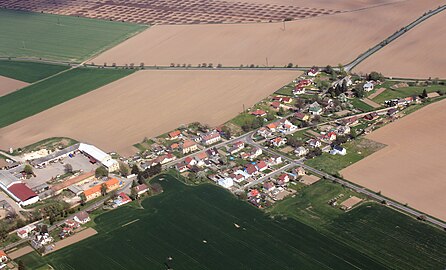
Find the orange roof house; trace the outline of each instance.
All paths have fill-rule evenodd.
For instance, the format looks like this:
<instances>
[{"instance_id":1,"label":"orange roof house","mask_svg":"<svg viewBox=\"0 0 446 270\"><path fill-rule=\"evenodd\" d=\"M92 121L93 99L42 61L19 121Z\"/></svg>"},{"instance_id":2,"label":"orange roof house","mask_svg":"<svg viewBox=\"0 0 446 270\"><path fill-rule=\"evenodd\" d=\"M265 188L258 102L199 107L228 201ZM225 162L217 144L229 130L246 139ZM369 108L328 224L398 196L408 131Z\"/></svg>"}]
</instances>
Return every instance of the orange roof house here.
<instances>
[{"instance_id":1,"label":"orange roof house","mask_svg":"<svg viewBox=\"0 0 446 270\"><path fill-rule=\"evenodd\" d=\"M101 188L102 184L105 184L107 188L107 192L109 192L118 188L119 188L119 180L115 179L117 178L113 178L105 182L92 187L93 188L88 189L84 191L84 194L86 198L86 202L90 200L98 197L101 196Z\"/></svg>"},{"instance_id":2,"label":"orange roof house","mask_svg":"<svg viewBox=\"0 0 446 270\"><path fill-rule=\"evenodd\" d=\"M178 130L174 131L173 131L169 133L169 137L172 139L174 139L179 138L177 137L181 135L181 132Z\"/></svg>"}]
</instances>

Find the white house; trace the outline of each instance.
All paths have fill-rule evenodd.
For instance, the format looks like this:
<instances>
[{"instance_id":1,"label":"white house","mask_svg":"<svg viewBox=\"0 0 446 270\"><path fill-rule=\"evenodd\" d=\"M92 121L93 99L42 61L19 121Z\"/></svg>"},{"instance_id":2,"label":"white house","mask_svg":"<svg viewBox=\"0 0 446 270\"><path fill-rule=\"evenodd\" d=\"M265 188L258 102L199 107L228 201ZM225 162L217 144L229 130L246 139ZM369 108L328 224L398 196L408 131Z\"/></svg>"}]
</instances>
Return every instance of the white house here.
<instances>
[{"instance_id":1,"label":"white house","mask_svg":"<svg viewBox=\"0 0 446 270\"><path fill-rule=\"evenodd\" d=\"M309 108L309 112L313 115L320 115L322 112L322 108L319 103L315 101L315 102L310 105Z\"/></svg>"},{"instance_id":2,"label":"white house","mask_svg":"<svg viewBox=\"0 0 446 270\"><path fill-rule=\"evenodd\" d=\"M330 152L331 155L335 155L337 154L342 155L346 155L346 149L338 145L337 145L335 146L334 146L332 150Z\"/></svg>"},{"instance_id":3,"label":"white house","mask_svg":"<svg viewBox=\"0 0 446 270\"><path fill-rule=\"evenodd\" d=\"M369 92L373 90L374 89L374 85L372 81L367 81L364 85L363 87L364 91Z\"/></svg>"},{"instance_id":4,"label":"white house","mask_svg":"<svg viewBox=\"0 0 446 270\"><path fill-rule=\"evenodd\" d=\"M225 188L229 188L233 186L233 179L231 178L222 178L218 180L218 185L219 185Z\"/></svg>"},{"instance_id":5,"label":"white house","mask_svg":"<svg viewBox=\"0 0 446 270\"><path fill-rule=\"evenodd\" d=\"M319 147L321 147L322 144L321 143L319 140L312 139L311 138L308 142L309 145L314 148Z\"/></svg>"},{"instance_id":6,"label":"white house","mask_svg":"<svg viewBox=\"0 0 446 270\"><path fill-rule=\"evenodd\" d=\"M311 68L307 73L307 75L313 77L318 75L319 73L319 68L315 67Z\"/></svg>"},{"instance_id":7,"label":"white house","mask_svg":"<svg viewBox=\"0 0 446 270\"><path fill-rule=\"evenodd\" d=\"M221 140L221 137L219 133L214 131L209 133L208 133L202 136L202 143L206 145L210 145L215 143Z\"/></svg>"},{"instance_id":8,"label":"white house","mask_svg":"<svg viewBox=\"0 0 446 270\"><path fill-rule=\"evenodd\" d=\"M307 154L308 153L308 149L304 148L306 147L300 146L302 147L297 147L294 152L295 152L295 154L299 156L303 156Z\"/></svg>"},{"instance_id":9,"label":"white house","mask_svg":"<svg viewBox=\"0 0 446 270\"><path fill-rule=\"evenodd\" d=\"M81 224L84 224L90 221L90 218L87 212L86 211L83 211L79 212L79 213L75 215L73 219L77 222Z\"/></svg>"}]
</instances>

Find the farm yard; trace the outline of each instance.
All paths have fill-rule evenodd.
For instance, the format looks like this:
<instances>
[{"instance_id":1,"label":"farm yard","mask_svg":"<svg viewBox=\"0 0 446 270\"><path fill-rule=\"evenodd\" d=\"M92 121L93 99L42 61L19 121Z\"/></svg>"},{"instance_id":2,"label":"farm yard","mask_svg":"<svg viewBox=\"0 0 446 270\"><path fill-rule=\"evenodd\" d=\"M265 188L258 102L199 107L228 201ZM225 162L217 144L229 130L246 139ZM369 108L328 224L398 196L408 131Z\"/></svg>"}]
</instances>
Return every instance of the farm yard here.
<instances>
[{"instance_id":1,"label":"farm yard","mask_svg":"<svg viewBox=\"0 0 446 270\"><path fill-rule=\"evenodd\" d=\"M28 83L17 80L2 76L0 76L0 97L15 91L28 85Z\"/></svg>"},{"instance_id":2,"label":"farm yard","mask_svg":"<svg viewBox=\"0 0 446 270\"><path fill-rule=\"evenodd\" d=\"M33 58L39 58L68 61L79 61L84 60L98 53L119 43L146 28L146 26L119 22L112 22L82 18L25 12L0 9L0 40L2 40L0 47L0 56L10 57ZM4 5L0 1L0 6Z\"/></svg>"},{"instance_id":3,"label":"farm yard","mask_svg":"<svg viewBox=\"0 0 446 270\"><path fill-rule=\"evenodd\" d=\"M0 127L4 127L45 110L102 86L132 73L134 71L128 70L96 69L79 68L71 70L49 79L23 88L8 95L0 97ZM41 124L47 120L42 119L34 123L42 129L46 129ZM28 137L30 133L22 135ZM4 138L0 134L1 142ZM15 141L17 138L13 138ZM38 140L47 138L47 137Z\"/></svg>"},{"instance_id":4,"label":"farm yard","mask_svg":"<svg viewBox=\"0 0 446 270\"><path fill-rule=\"evenodd\" d=\"M369 72L377 69L387 76L399 78L414 78L423 79L439 77L440 78L446 78L446 71L445 67L446 59L443 46L446 42L446 38L444 34L446 31L446 14L442 12L423 22L415 28L410 31L396 41L388 45L354 68L354 72Z\"/></svg>"},{"instance_id":5,"label":"farm yard","mask_svg":"<svg viewBox=\"0 0 446 270\"><path fill-rule=\"evenodd\" d=\"M346 179L391 198L402 203L406 203L410 206L442 220L446 220L446 214L443 207L446 203L444 192L446 184L443 177L446 172L443 163L445 150L444 137L444 118L446 114L446 101L442 100L421 109L393 123L379 129L366 136L366 138L388 145L385 148L341 171L341 173Z\"/></svg>"},{"instance_id":6,"label":"farm yard","mask_svg":"<svg viewBox=\"0 0 446 270\"><path fill-rule=\"evenodd\" d=\"M110 63L114 62L120 65L143 62L147 65L157 65L162 66L190 64L196 66L202 63L235 67L246 66L275 66L282 67L289 64L304 66L325 66L329 64L336 66L340 63L345 64L352 60L360 54L386 38L397 30L411 22L428 10L438 7L438 0L426 1L401 1L385 6L345 13L340 13L329 16L322 16L304 20L281 23L254 24L174 25L156 25L136 36L101 54L91 61L97 63ZM348 39L349 46L345 46Z\"/></svg>"},{"instance_id":7,"label":"farm yard","mask_svg":"<svg viewBox=\"0 0 446 270\"><path fill-rule=\"evenodd\" d=\"M17 96L9 96L8 100L0 100L0 110L14 111L22 105L26 107L15 114L0 114L0 124L4 126L24 118L24 112L29 116L42 110L40 106L44 106L48 110L23 120L0 130L0 149L18 148L51 137L69 137L77 140L91 143L107 151L116 151L124 155L133 154L137 150L131 146L146 137L158 136L183 124L199 121L214 126L225 123L243 110L243 105L248 108L299 76L301 72L291 71L210 71L139 71L125 78L68 101L68 95L56 96L49 100L54 106L62 97L65 103L49 109L48 101L25 106L20 97L29 87L17 92ZM41 98L47 97L47 91L56 91L63 87L70 89L71 97L84 93L129 74L127 70L89 69L85 70L73 70L41 83L52 86L45 90L33 91ZM37 88L40 84L31 86ZM54 79L58 83L51 83Z\"/></svg>"},{"instance_id":8,"label":"farm yard","mask_svg":"<svg viewBox=\"0 0 446 270\"><path fill-rule=\"evenodd\" d=\"M345 236L349 242L341 242L329 235L324 234L292 218L271 217L236 199L227 192L208 184L195 187L186 186L170 176L165 176L163 181L155 180L163 186L164 193L142 201L143 208L124 207L99 216L94 221L98 234L78 243L44 257L32 253L20 258L28 267L34 269L47 264L57 269L84 269L93 267L95 269L111 269L123 267L131 269L161 269L167 266L177 269L256 269L289 268L299 265L307 269L384 269L388 268L401 269L431 269L444 265L444 259L440 255L445 250L444 235L430 227L378 205L368 208L361 207L346 214L342 214L329 225L335 229L349 230L355 237ZM388 252L381 258L375 255L363 253L365 248L370 248L381 253ZM368 230L381 234L370 243L366 242L370 235L363 232ZM360 241L362 246L353 248L349 245ZM423 233L429 233L429 239L422 237ZM396 215L395 219L388 219L388 215ZM413 238L412 233L416 233L417 238ZM248 256L245 250L250 250Z\"/></svg>"},{"instance_id":9,"label":"farm yard","mask_svg":"<svg viewBox=\"0 0 446 270\"><path fill-rule=\"evenodd\" d=\"M3 76L18 80L29 83L33 83L63 71L69 68L69 66L49 64L44 63L26 62L6 60L0 60L0 76Z\"/></svg>"}]
</instances>

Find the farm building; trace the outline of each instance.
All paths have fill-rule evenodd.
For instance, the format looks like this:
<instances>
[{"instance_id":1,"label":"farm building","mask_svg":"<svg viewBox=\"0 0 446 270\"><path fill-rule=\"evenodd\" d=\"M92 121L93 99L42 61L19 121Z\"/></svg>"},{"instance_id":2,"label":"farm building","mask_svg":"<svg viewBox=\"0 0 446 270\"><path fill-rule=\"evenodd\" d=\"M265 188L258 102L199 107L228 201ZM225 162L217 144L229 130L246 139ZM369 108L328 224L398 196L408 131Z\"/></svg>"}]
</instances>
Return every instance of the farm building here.
<instances>
[{"instance_id":1,"label":"farm building","mask_svg":"<svg viewBox=\"0 0 446 270\"><path fill-rule=\"evenodd\" d=\"M8 193L13 199L17 201L20 206L24 206L32 204L37 202L39 199L38 195L27 186L25 184L21 183L15 183L8 187Z\"/></svg>"},{"instance_id":2,"label":"farm building","mask_svg":"<svg viewBox=\"0 0 446 270\"><path fill-rule=\"evenodd\" d=\"M90 180L95 177L95 172L93 171L91 172L85 173L67 180L63 181L62 183L56 184L51 187L51 189L54 193L56 195L62 192L64 189L69 188L73 186L82 184L82 183Z\"/></svg>"},{"instance_id":3,"label":"farm building","mask_svg":"<svg viewBox=\"0 0 446 270\"><path fill-rule=\"evenodd\" d=\"M105 184L106 186L106 191L109 192L118 189L120 185L120 181L115 178L113 178L105 182L92 187L92 188L89 189L84 191L84 194L86 198L86 201L89 201L98 197L102 195L101 190L102 184Z\"/></svg>"}]
</instances>

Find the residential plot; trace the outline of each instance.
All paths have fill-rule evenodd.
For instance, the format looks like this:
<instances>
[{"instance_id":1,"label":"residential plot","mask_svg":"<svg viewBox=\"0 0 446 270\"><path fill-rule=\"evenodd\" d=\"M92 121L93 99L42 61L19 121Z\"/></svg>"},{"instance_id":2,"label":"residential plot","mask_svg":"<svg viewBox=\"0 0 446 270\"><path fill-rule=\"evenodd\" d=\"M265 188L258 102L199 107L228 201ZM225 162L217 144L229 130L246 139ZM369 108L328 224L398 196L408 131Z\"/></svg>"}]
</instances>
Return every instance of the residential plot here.
<instances>
[{"instance_id":1,"label":"residential plot","mask_svg":"<svg viewBox=\"0 0 446 270\"><path fill-rule=\"evenodd\" d=\"M89 57L115 45L129 37L146 28L146 26L119 22L113 22L73 17L16 11L0 9L0 47L0 56L13 57L36 58L41 58L57 60L78 61Z\"/></svg>"},{"instance_id":2,"label":"residential plot","mask_svg":"<svg viewBox=\"0 0 446 270\"><path fill-rule=\"evenodd\" d=\"M433 78L437 77L442 78L446 78L446 68L445 70L446 56L444 53L444 45L446 41L446 12L435 15L408 32L373 55L357 66L353 71L362 72L378 71L387 76L403 78Z\"/></svg>"},{"instance_id":3,"label":"residential plot","mask_svg":"<svg viewBox=\"0 0 446 270\"><path fill-rule=\"evenodd\" d=\"M222 64L224 66L256 65L263 66L284 66L290 63L301 66L309 66L318 65L322 66L344 64L349 62L368 49L386 38L397 30L413 21L427 11L437 7L441 1L436 0L418 1L401 1L379 7L296 21L282 23L248 24L181 25L157 25L107 51L92 61L99 63L115 63L122 65L133 63L138 64L142 62L148 65L190 64L194 66L204 63Z\"/></svg>"},{"instance_id":4,"label":"residential plot","mask_svg":"<svg viewBox=\"0 0 446 270\"><path fill-rule=\"evenodd\" d=\"M197 121L213 125L222 124L247 108L266 97L282 86L299 76L301 72L289 71L222 71L210 70L208 71L141 71L84 95L0 130L0 148L5 149L21 147L46 138L64 136L93 144L107 151L117 151L123 154L132 154L134 150L131 146L146 137L156 136L176 128L182 124L186 124Z\"/></svg>"},{"instance_id":5,"label":"residential plot","mask_svg":"<svg viewBox=\"0 0 446 270\"><path fill-rule=\"evenodd\" d=\"M28 83L17 80L2 76L0 76L0 97L8 94L15 91L28 85Z\"/></svg>"},{"instance_id":6,"label":"residential plot","mask_svg":"<svg viewBox=\"0 0 446 270\"><path fill-rule=\"evenodd\" d=\"M398 201L440 219L446 220L446 214L444 207L446 200L444 193L446 189L446 183L445 179L446 167L442 164L445 158L446 148L443 135L445 131L444 120L446 113L446 101L443 100L423 108L397 121L371 133L367 138L388 145L385 148L341 171L342 175L347 179L377 192L380 191L383 195Z\"/></svg>"}]
</instances>

